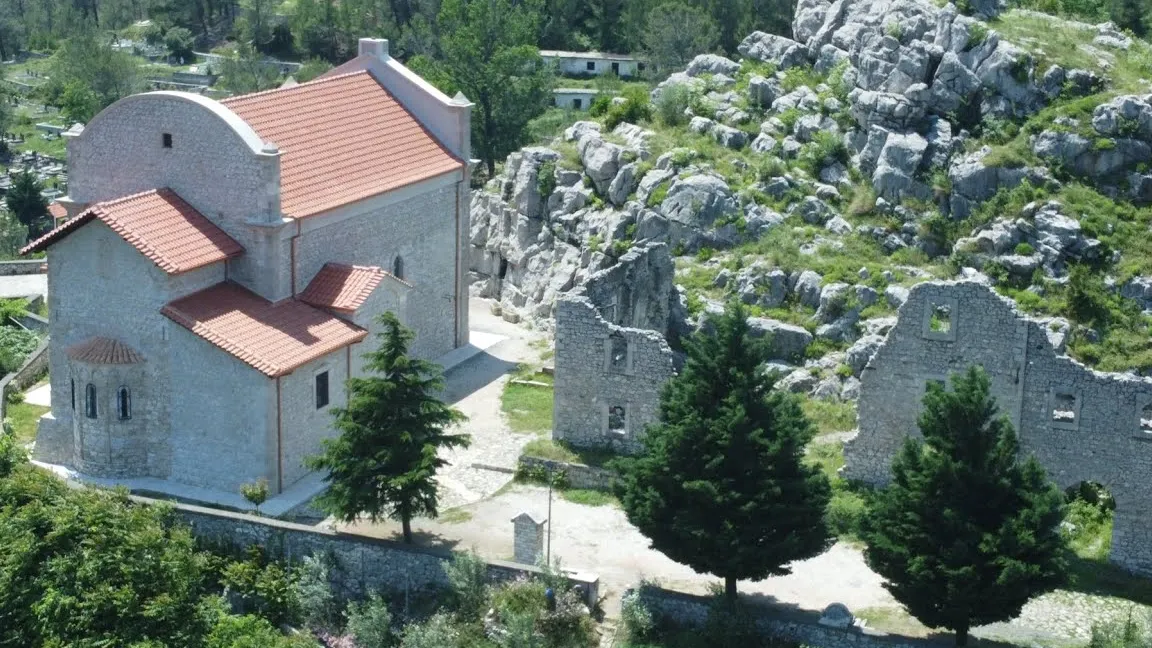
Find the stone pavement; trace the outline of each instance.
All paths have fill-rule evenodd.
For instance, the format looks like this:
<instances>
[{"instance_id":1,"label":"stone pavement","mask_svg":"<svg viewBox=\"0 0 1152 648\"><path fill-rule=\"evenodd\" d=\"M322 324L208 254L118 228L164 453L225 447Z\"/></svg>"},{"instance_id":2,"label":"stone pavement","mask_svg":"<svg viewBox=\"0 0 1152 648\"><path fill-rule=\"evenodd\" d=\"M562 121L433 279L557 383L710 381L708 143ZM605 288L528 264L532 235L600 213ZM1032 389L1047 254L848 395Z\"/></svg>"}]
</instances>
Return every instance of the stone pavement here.
<instances>
[{"instance_id":1,"label":"stone pavement","mask_svg":"<svg viewBox=\"0 0 1152 648\"><path fill-rule=\"evenodd\" d=\"M50 396L51 396L50 383L46 383L34 387L25 393L25 402L34 405L46 407L50 407L51 403Z\"/></svg>"},{"instance_id":2,"label":"stone pavement","mask_svg":"<svg viewBox=\"0 0 1152 648\"><path fill-rule=\"evenodd\" d=\"M0 276L0 298L33 297L39 295L47 296L48 285L47 274Z\"/></svg>"}]
</instances>

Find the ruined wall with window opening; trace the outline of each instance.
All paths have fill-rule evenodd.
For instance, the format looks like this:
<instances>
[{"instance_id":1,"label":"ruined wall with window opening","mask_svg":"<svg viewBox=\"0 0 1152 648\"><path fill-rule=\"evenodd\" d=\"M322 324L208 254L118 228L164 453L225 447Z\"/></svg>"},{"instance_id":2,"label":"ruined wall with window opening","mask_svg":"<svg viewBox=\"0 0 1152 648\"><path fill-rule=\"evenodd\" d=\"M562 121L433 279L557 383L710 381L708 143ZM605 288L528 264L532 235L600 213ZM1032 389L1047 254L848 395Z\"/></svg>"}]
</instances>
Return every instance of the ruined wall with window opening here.
<instances>
[{"instance_id":1,"label":"ruined wall with window opening","mask_svg":"<svg viewBox=\"0 0 1152 648\"><path fill-rule=\"evenodd\" d=\"M1056 354L1044 325L1017 311L1013 303L982 284L971 282L941 282L916 285L899 312L898 323L864 369L858 410L860 427L858 435L846 443L844 477L881 485L889 480L890 465L907 435L920 436L916 421L928 382L944 380L972 365L982 366L989 376L1001 413L1009 418L1017 432L1022 451L1035 455L1061 489L1086 481L1100 482L1115 496L1116 504L1110 560L1135 572L1152 574L1152 489L1152 380L1126 374L1110 374L1093 371L1065 356Z\"/></svg>"}]
</instances>

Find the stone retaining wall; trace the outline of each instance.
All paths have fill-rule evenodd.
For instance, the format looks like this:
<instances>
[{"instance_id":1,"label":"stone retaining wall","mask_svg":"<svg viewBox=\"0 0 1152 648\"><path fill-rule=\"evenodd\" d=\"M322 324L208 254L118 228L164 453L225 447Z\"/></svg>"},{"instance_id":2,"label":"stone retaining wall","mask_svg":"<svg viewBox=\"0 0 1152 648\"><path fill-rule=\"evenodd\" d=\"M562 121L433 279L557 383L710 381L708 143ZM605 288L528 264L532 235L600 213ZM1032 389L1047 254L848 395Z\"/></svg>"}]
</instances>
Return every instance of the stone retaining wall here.
<instances>
[{"instance_id":1,"label":"stone retaining wall","mask_svg":"<svg viewBox=\"0 0 1152 648\"><path fill-rule=\"evenodd\" d=\"M22 391L31 385L41 376L47 373L49 357L49 340L46 336L18 370L0 379L0 420L7 416L7 395L11 390Z\"/></svg>"},{"instance_id":2,"label":"stone retaining wall","mask_svg":"<svg viewBox=\"0 0 1152 648\"><path fill-rule=\"evenodd\" d=\"M272 519L179 503L163 502L174 508L177 518L190 526L194 536L202 541L222 547L240 550L252 545L262 545L273 557L294 562L310 555L328 555L335 560L332 578L340 595L350 598L361 598L373 591L418 589L448 585L442 565L454 555L452 551L405 545L393 541L345 533ZM535 567L499 561L488 561L488 576L496 582L539 574L541 570ZM581 587L590 606L598 600L598 577L565 570L571 584ZM161 501L142 497L132 497L139 503L153 505Z\"/></svg>"},{"instance_id":3,"label":"stone retaining wall","mask_svg":"<svg viewBox=\"0 0 1152 648\"><path fill-rule=\"evenodd\" d=\"M46 274L46 259L33 259L31 260L22 260L0 261L0 276L30 275L35 274Z\"/></svg>"},{"instance_id":4,"label":"stone retaining wall","mask_svg":"<svg viewBox=\"0 0 1152 648\"><path fill-rule=\"evenodd\" d=\"M759 631L766 636L793 641L816 648L922 648L954 645L950 637L935 639L919 639L890 635L855 626L840 628L819 624L820 613L766 605L751 608ZM644 585L625 593L625 597L636 595L657 621L684 627L698 627L706 622L714 598L691 595Z\"/></svg>"},{"instance_id":5,"label":"stone retaining wall","mask_svg":"<svg viewBox=\"0 0 1152 648\"><path fill-rule=\"evenodd\" d=\"M613 471L581 464L550 460L537 457L521 456L518 461L522 468L528 468L539 467L556 471L561 469L566 473L569 486L573 488L606 491L610 491L616 475Z\"/></svg>"}]
</instances>

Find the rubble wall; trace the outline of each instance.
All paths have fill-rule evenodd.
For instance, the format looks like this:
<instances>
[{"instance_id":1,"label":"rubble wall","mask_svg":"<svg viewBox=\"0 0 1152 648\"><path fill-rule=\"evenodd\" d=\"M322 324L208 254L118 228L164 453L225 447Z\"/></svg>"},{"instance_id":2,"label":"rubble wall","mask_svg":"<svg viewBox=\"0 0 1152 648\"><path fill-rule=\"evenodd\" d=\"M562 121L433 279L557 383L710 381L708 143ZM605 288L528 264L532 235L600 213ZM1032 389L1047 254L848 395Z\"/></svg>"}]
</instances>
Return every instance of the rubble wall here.
<instances>
[{"instance_id":1,"label":"rubble wall","mask_svg":"<svg viewBox=\"0 0 1152 648\"><path fill-rule=\"evenodd\" d=\"M1117 501L1110 560L1134 572L1152 574L1152 507L1152 434L1140 419L1152 419L1152 379L1093 371L1054 351L1041 324L1020 313L1011 302L976 282L941 282L916 285L899 312L898 322L863 370L859 406L860 433L845 445L845 477L875 484L888 482L891 462L906 437L920 435L916 422L928 381L945 380L972 365L982 366L989 376L1000 411L1010 419L1019 437L1022 450L1035 456L1062 489L1088 480L1104 484ZM948 312L941 318L939 306Z\"/></svg>"},{"instance_id":2,"label":"rubble wall","mask_svg":"<svg viewBox=\"0 0 1152 648\"><path fill-rule=\"evenodd\" d=\"M554 413L553 438L583 447L608 447L620 452L633 453L640 449L644 427L656 419L661 387L673 374L673 353L663 335L656 331L616 326L604 320L590 299L584 296L563 295L556 302Z\"/></svg>"}]
</instances>

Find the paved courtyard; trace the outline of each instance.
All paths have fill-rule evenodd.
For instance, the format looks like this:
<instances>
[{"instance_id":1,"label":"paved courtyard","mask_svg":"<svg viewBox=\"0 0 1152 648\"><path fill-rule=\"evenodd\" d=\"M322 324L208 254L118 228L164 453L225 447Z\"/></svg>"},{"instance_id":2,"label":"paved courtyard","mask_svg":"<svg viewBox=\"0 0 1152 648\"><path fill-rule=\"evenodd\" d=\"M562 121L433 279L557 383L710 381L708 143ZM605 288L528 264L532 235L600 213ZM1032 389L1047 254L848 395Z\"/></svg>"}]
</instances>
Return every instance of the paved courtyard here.
<instances>
[{"instance_id":1,"label":"paved courtyard","mask_svg":"<svg viewBox=\"0 0 1152 648\"><path fill-rule=\"evenodd\" d=\"M47 274L26 275L0 276L0 298L10 298L33 297L39 295L47 296Z\"/></svg>"}]
</instances>

